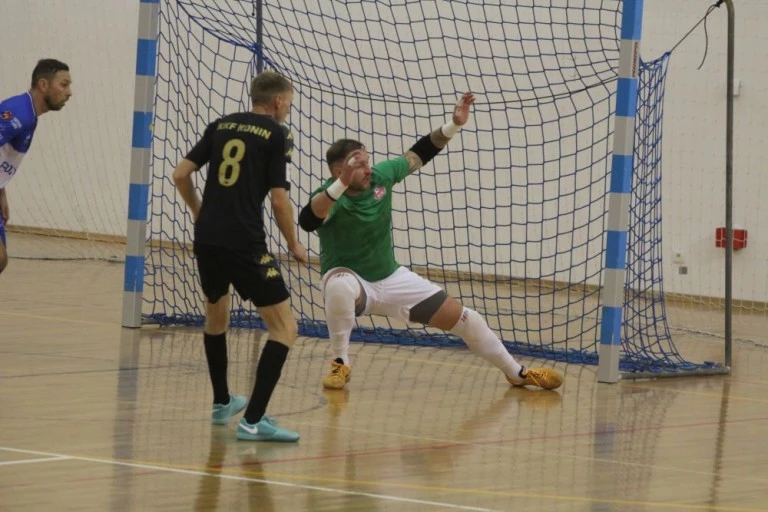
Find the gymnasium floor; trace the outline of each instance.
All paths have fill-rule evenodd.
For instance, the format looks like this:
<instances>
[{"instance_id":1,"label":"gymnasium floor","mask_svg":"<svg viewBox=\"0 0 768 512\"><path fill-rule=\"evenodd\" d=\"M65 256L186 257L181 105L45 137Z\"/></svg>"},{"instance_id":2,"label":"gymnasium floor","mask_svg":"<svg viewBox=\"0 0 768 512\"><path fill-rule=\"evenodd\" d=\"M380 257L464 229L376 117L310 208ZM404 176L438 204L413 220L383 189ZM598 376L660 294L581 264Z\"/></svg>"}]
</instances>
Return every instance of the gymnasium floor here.
<instances>
[{"instance_id":1,"label":"gymnasium floor","mask_svg":"<svg viewBox=\"0 0 768 512\"><path fill-rule=\"evenodd\" d=\"M768 436L768 351L758 343L736 343L732 376L596 384L595 367L557 364L567 378L558 392L511 389L499 373L465 350L397 347L353 344L353 377L346 392L323 392L319 382L326 369L327 341L301 338L292 352L268 412L303 436L297 445L261 444L235 441L234 426L212 426L209 422L210 390L199 329L121 329L122 265L103 262L13 260L0 282L0 510L146 511L151 510L358 511L496 510L507 511L768 511L768 459L763 442ZM249 394L262 333L236 330L230 333L230 383L234 391ZM686 341L685 354L694 360L722 360L722 342L707 337ZM754 332L765 332L768 320L760 316L745 320Z\"/></svg>"}]
</instances>

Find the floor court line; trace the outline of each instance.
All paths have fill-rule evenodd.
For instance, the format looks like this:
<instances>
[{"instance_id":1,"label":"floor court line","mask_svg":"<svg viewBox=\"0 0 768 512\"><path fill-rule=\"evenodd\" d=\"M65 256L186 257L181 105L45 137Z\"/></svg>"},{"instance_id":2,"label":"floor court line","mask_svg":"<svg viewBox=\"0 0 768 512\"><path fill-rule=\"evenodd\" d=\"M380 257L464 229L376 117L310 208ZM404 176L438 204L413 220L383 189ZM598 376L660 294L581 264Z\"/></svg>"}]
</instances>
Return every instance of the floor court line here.
<instances>
[{"instance_id":1,"label":"floor court line","mask_svg":"<svg viewBox=\"0 0 768 512\"><path fill-rule=\"evenodd\" d=\"M309 422L299 422L304 425L390 436L428 442L431 445L415 447L407 451L424 451L428 450L491 445L502 450L516 450L519 446L509 446L508 443L518 444L522 441L542 440L566 438L575 438L603 434L596 431L573 433L551 436L534 436L521 439L501 439L473 442L408 435L388 432L382 432L343 426L330 427ZM584 456L572 455L567 457L577 460L595 461L626 466L637 467L683 473L713 476L712 472L702 471L666 466L645 464ZM610 432L612 434L630 434L641 431L664 430L676 428L686 428L706 426L716 424L720 422L703 422L697 423L627 429ZM343 457L339 454L328 456L282 459L263 462L267 464L274 463L330 459ZM400 448L395 450L389 449L375 450L371 453L363 451L359 452L353 452L354 455L380 455L388 453L398 453L404 451ZM724 423L729 424L747 423L757 421L768 421L768 417L759 417L729 420ZM544 451L527 449L527 453L548 456L557 455ZM740 476L740 478L751 481L768 482L765 478ZM154 405L139 401L129 401L136 405ZM216 465L216 469L231 467L229 464ZM737 478L731 475L720 474L721 478ZM177 407L181 410L193 410L187 407Z\"/></svg>"},{"instance_id":2,"label":"floor court line","mask_svg":"<svg viewBox=\"0 0 768 512\"><path fill-rule=\"evenodd\" d=\"M103 322L83 320L69 318L65 317L41 315L22 313L7 311L0 311L0 315L35 319L40 320L52 321L77 324L86 325L94 325L114 327L120 327L120 322Z\"/></svg>"},{"instance_id":3,"label":"floor court line","mask_svg":"<svg viewBox=\"0 0 768 512\"><path fill-rule=\"evenodd\" d=\"M631 384L630 387L634 389L642 389L662 391L677 394L706 397L721 400L722 398L722 393L712 392L695 391L684 389L671 388L644 384ZM768 403L768 400L758 398L746 397L730 393L728 393L728 400L763 403Z\"/></svg>"},{"instance_id":4,"label":"floor court line","mask_svg":"<svg viewBox=\"0 0 768 512\"><path fill-rule=\"evenodd\" d=\"M0 446L0 450L22 453L62 457L71 460L113 465L197 476L205 476L227 480L263 483L269 485L326 492L351 496L358 496L412 504L436 506L449 509L488 512L496 512L495 509L467 506L450 503L399 497L398 496L357 491L348 491L340 489L228 474L217 471L212 472L146 463L84 457L21 449ZM497 491L482 489L468 489L402 484L392 484L396 487L403 489L504 497L526 499L541 499L559 502L571 502L600 504L653 506L655 510L663 509L680 510L699 510L709 512L760 512L764 509L711 505L688 504L675 502L653 502L649 501L593 498L588 496L578 496L556 495L508 491ZM382 482L341 479L319 478L321 480L343 484L381 486ZM314 478L298 475L283 475L287 477Z\"/></svg>"},{"instance_id":5,"label":"floor court line","mask_svg":"<svg viewBox=\"0 0 768 512\"><path fill-rule=\"evenodd\" d=\"M59 352L55 353L45 352L47 351L30 352L15 350L0 350L0 354L18 355L25 356L42 356L46 357L88 361L107 362L115 362L115 357L99 357L76 355L78 356L64 354Z\"/></svg>"},{"instance_id":6,"label":"floor court line","mask_svg":"<svg viewBox=\"0 0 768 512\"><path fill-rule=\"evenodd\" d=\"M554 435L531 436L515 439L489 439L477 441L443 440L434 440L417 436L405 436L393 434L398 437L406 437L418 440L437 441L430 444L405 448L386 448L367 450L348 451L334 454L278 459L263 461L262 464L273 464L287 462L299 462L321 460L343 459L352 456L374 456L398 453L427 451L468 446L491 447L495 449L502 445L507 445L501 449L518 449L509 445L531 442L608 435L632 435L639 432L686 428L692 428L716 425L722 422L713 421L696 423L621 429L606 431L591 431ZM362 430L354 428L338 427L330 427L318 424L304 423L312 426L369 433L380 435L394 435L390 433ZM768 417L759 417L725 421L724 424L733 424L768 421ZM228 467L224 464L211 467ZM756 479L760 481L767 481L764 479Z\"/></svg>"},{"instance_id":7,"label":"floor court line","mask_svg":"<svg viewBox=\"0 0 768 512\"><path fill-rule=\"evenodd\" d=\"M101 322L75 319L64 317L23 313L7 311L0 311L0 315L21 317L51 321L55 321L68 323L90 325L115 326L119 326L119 322ZM424 363L448 366L473 367L482 367L480 364L453 363L445 361L434 361L411 358L402 358L394 357L391 359L407 361L418 361ZM733 379L734 382L740 382L759 385L768 385L768 382L762 381L741 381L738 379ZM314 339L313 337L302 336L303 338ZM758 399L754 401L763 401Z\"/></svg>"},{"instance_id":8,"label":"floor court line","mask_svg":"<svg viewBox=\"0 0 768 512\"><path fill-rule=\"evenodd\" d=\"M317 486L242 476L170 467L109 459L103 459L65 455L48 452L18 449L0 446L0 450L12 452L39 455L46 455L48 460L56 459L97 463L160 471L197 476L205 476L227 480L264 483L265 484L291 488L325 492L350 496L357 496L420 505L441 507L447 509L480 512L494 512L493 509L460 505L451 503L400 497L391 495L353 491Z\"/></svg>"},{"instance_id":9,"label":"floor court line","mask_svg":"<svg viewBox=\"0 0 768 512\"><path fill-rule=\"evenodd\" d=\"M60 372L54 372L34 374L6 375L2 377L5 379L31 378L40 377L52 377L70 375L80 375L102 373L110 373L129 372L153 369L161 369L164 367L131 367L129 368L111 368L105 369L83 370Z\"/></svg>"},{"instance_id":10,"label":"floor court line","mask_svg":"<svg viewBox=\"0 0 768 512\"><path fill-rule=\"evenodd\" d=\"M56 455L56 456L28 459L12 461L6 461L0 462L0 466L6 466L22 464L47 462L56 461L69 460L69 457Z\"/></svg>"},{"instance_id":11,"label":"floor court line","mask_svg":"<svg viewBox=\"0 0 768 512\"><path fill-rule=\"evenodd\" d=\"M339 426L334 427L306 422L304 425L366 433L428 442L432 444L425 447L415 447L414 451L434 449L436 447L441 449L493 445L495 449L506 451L524 450L526 454L547 457L564 457L575 460L580 460L588 462L599 462L624 466L655 470L663 470L672 472L711 476L718 476L722 478L731 478L768 483L768 479L748 476L735 476L728 474L708 472L655 464L647 464L604 458L575 455L564 455L559 453L520 447L519 445L511 446L506 443L513 442L517 444L518 440L495 440L478 442L446 439L434 438L424 436L410 435ZM652 430L662 430L667 427L654 428L638 428L637 431ZM606 430L605 432L592 432L587 434L614 434ZM752 421L746 418L745 420L732 420L728 423ZM561 437L579 437L581 434L569 434ZM548 436L540 439L556 439L562 436ZM755 421L768 421L768 417L764 418L756 418ZM404 451L401 449L396 449L395 453Z\"/></svg>"}]
</instances>

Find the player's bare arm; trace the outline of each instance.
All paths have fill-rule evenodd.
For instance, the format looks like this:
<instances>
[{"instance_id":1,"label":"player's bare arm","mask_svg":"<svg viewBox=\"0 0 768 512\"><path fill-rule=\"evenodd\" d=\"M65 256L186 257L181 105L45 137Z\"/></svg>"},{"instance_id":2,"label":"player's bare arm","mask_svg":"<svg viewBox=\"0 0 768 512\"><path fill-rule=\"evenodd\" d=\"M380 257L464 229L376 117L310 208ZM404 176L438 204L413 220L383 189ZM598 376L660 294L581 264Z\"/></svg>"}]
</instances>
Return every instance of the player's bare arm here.
<instances>
[{"instance_id":1,"label":"player's bare arm","mask_svg":"<svg viewBox=\"0 0 768 512\"><path fill-rule=\"evenodd\" d=\"M192 213L192 217L196 221L199 215L201 206L201 200L196 191L192 178L192 174L198 170L199 166L194 162L185 158L176 166L173 175L174 182L180 194Z\"/></svg>"},{"instance_id":2,"label":"player's bare arm","mask_svg":"<svg viewBox=\"0 0 768 512\"><path fill-rule=\"evenodd\" d=\"M7 197L7 193L5 188L0 188L0 215L3 221L7 224L9 220L9 206Z\"/></svg>"},{"instance_id":3,"label":"player's bare arm","mask_svg":"<svg viewBox=\"0 0 768 512\"><path fill-rule=\"evenodd\" d=\"M451 121L433 131L427 136L421 138L403 155L409 163L409 173L413 173L434 158L447 144L450 139L465 125L469 118L470 106L475 103L476 98L472 92L465 92L455 105L453 115Z\"/></svg>"},{"instance_id":4,"label":"player's bare arm","mask_svg":"<svg viewBox=\"0 0 768 512\"><path fill-rule=\"evenodd\" d=\"M276 221L278 227L285 239L289 250L295 259L302 263L308 263L308 254L303 245L298 242L295 228L293 207L289 198L287 190L283 187L270 188L270 199L272 208Z\"/></svg>"}]
</instances>

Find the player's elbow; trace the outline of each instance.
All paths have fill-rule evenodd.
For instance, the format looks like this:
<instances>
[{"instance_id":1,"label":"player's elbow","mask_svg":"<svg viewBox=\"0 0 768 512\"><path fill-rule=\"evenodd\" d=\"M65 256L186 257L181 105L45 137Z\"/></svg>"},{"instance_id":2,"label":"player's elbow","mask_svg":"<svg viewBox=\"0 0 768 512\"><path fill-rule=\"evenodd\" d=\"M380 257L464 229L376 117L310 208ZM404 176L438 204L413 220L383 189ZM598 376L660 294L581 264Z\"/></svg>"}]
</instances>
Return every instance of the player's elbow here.
<instances>
[{"instance_id":1,"label":"player's elbow","mask_svg":"<svg viewBox=\"0 0 768 512\"><path fill-rule=\"evenodd\" d=\"M302 209L299 215L299 225L304 231L311 232L316 230L323 224L324 220L315 214L311 206L311 202L308 202Z\"/></svg>"},{"instance_id":2,"label":"player's elbow","mask_svg":"<svg viewBox=\"0 0 768 512\"><path fill-rule=\"evenodd\" d=\"M274 193L270 193L270 203L273 211L277 212L290 211L291 206L290 201L287 195L282 193L278 194Z\"/></svg>"},{"instance_id":3,"label":"player's elbow","mask_svg":"<svg viewBox=\"0 0 768 512\"><path fill-rule=\"evenodd\" d=\"M187 159L183 159L176 167L173 173L172 178L176 186L178 187L187 182L188 182L191 176L199 167L198 165L191 161Z\"/></svg>"},{"instance_id":4,"label":"player's elbow","mask_svg":"<svg viewBox=\"0 0 768 512\"><path fill-rule=\"evenodd\" d=\"M174 170L172 177L172 178L174 182L177 187L181 185L187 178L188 174L184 173L183 170L178 167Z\"/></svg>"}]
</instances>

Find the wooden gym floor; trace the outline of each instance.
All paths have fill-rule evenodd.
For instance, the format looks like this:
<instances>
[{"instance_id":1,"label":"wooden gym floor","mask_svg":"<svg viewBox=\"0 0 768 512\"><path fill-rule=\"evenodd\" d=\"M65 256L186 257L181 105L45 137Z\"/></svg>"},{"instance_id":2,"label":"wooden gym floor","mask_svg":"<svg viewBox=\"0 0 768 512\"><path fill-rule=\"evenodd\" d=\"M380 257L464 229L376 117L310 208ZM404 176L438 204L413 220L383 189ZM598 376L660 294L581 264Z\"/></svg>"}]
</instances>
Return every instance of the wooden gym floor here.
<instances>
[{"instance_id":1,"label":"wooden gym floor","mask_svg":"<svg viewBox=\"0 0 768 512\"><path fill-rule=\"evenodd\" d=\"M122 265L102 262L45 262L14 259L0 279L0 511L141 511L150 510L359 511L495 510L510 511L768 511L768 459L764 443L768 435L768 349L757 343L737 343L732 376L596 384L595 367L557 364L567 377L558 393L510 388L498 372L465 350L353 345L353 377L346 392L323 392L319 382L326 369L326 340L300 339L290 356L268 412L303 435L298 445L237 442L233 426L212 426L209 422L210 392L200 329L120 329ZM262 342L261 333L235 330L229 334L230 380L233 391L249 395ZM691 343L684 352L691 360L721 360L722 342L706 338ZM766 332L768 321L761 315L749 320L759 332Z\"/></svg>"}]
</instances>

